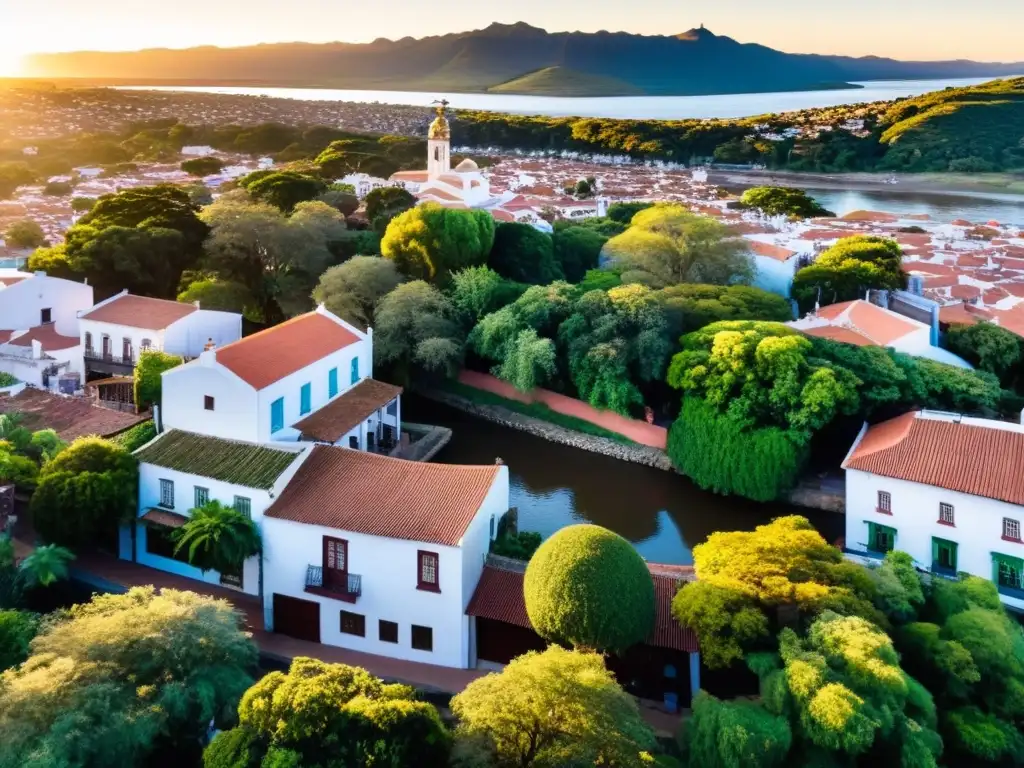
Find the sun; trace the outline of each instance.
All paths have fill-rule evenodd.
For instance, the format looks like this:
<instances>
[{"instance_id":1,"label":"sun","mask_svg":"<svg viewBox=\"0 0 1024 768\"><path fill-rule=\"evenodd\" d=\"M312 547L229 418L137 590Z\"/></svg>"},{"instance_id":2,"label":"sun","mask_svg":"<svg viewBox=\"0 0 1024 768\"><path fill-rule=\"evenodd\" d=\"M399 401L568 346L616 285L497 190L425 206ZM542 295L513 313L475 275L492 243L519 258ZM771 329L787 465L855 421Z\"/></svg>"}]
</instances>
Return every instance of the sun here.
<instances>
[{"instance_id":1,"label":"sun","mask_svg":"<svg viewBox=\"0 0 1024 768\"><path fill-rule=\"evenodd\" d=\"M8 50L0 47L0 77L16 77L22 75L22 60L24 54Z\"/></svg>"}]
</instances>

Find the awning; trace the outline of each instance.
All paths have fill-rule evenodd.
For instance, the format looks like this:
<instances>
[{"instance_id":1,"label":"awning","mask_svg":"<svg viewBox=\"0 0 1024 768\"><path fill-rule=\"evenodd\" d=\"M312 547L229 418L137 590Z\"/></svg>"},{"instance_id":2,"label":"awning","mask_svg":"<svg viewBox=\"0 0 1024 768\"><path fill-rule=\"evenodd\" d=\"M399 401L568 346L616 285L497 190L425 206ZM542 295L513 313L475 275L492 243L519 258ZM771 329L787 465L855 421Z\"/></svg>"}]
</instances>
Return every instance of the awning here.
<instances>
[{"instance_id":1,"label":"awning","mask_svg":"<svg viewBox=\"0 0 1024 768\"><path fill-rule=\"evenodd\" d=\"M173 528L179 528L183 526L188 522L189 517L163 509L154 508L150 508L139 518L146 523Z\"/></svg>"}]
</instances>

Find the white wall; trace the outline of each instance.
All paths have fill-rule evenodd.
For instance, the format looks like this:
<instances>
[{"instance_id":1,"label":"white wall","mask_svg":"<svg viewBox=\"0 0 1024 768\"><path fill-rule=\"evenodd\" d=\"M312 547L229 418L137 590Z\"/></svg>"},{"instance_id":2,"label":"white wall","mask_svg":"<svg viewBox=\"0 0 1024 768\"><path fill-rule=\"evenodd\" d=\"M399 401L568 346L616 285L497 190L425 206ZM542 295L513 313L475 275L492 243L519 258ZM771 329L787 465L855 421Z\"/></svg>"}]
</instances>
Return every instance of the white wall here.
<instances>
[{"instance_id":1,"label":"white wall","mask_svg":"<svg viewBox=\"0 0 1024 768\"><path fill-rule=\"evenodd\" d=\"M351 360L358 356L360 380L372 376L372 341L368 338L352 344L315 362L309 366L274 383L259 391L256 418L258 442L265 442L276 438L271 432L271 404L279 398L284 398L284 426L290 427L309 414L300 414L301 398L301 387L307 383L311 384L311 414L330 402L328 376L332 368L338 368L339 397L354 386L351 382Z\"/></svg>"},{"instance_id":2,"label":"white wall","mask_svg":"<svg viewBox=\"0 0 1024 768\"><path fill-rule=\"evenodd\" d=\"M197 357L202 353L207 342L211 339L217 347L239 340L242 336L242 315L235 313L200 309L175 322L168 326L164 337L165 351L184 356Z\"/></svg>"},{"instance_id":3,"label":"white wall","mask_svg":"<svg viewBox=\"0 0 1024 768\"><path fill-rule=\"evenodd\" d=\"M106 334L111 338L110 353L116 359L121 358L123 354L123 339L127 338L131 340L133 359L137 360L141 352L144 340L148 340L150 348L156 350L164 350L164 330L145 329L82 318L78 321L82 348L86 349L86 333L91 334L92 349L97 356L103 353L102 338Z\"/></svg>"},{"instance_id":4,"label":"white wall","mask_svg":"<svg viewBox=\"0 0 1024 768\"><path fill-rule=\"evenodd\" d=\"M54 350L44 353L49 359L31 356L35 353L32 348L8 344L0 346L0 371L9 373L21 381L36 387L43 388L43 371L54 364L59 367L59 374L74 372L80 373L80 381L84 384L85 376L81 345L76 345L66 350Z\"/></svg>"},{"instance_id":5,"label":"white wall","mask_svg":"<svg viewBox=\"0 0 1024 768\"><path fill-rule=\"evenodd\" d=\"M846 469L846 548L855 551L867 549L868 521L897 529L894 548L909 553L924 569L932 566L932 536L957 543L957 569L991 580L993 572L992 552L1024 558L1024 544L1002 540L1002 519L1008 517L1024 523L1024 507L1000 501L876 475L858 470ZM892 516L876 512L878 490L891 493ZM954 505L954 526L938 523L940 502ZM1024 600L1001 595L1003 602L1024 610Z\"/></svg>"},{"instance_id":6,"label":"white wall","mask_svg":"<svg viewBox=\"0 0 1024 768\"><path fill-rule=\"evenodd\" d=\"M59 334L73 336L78 335L78 313L93 307L93 286L62 279L49 277L37 272L33 277L0 289L0 330L26 330L41 325L41 310L51 308L51 317Z\"/></svg>"},{"instance_id":7,"label":"white wall","mask_svg":"<svg viewBox=\"0 0 1024 768\"><path fill-rule=\"evenodd\" d=\"M178 429L217 437L254 442L259 442L256 413L258 398L254 388L223 367L214 363L211 355L167 371L162 375L162 398L161 417L165 429ZM207 395L214 397L214 411L205 411L205 399Z\"/></svg>"},{"instance_id":8,"label":"white wall","mask_svg":"<svg viewBox=\"0 0 1024 768\"><path fill-rule=\"evenodd\" d=\"M776 293L785 297L790 297L793 280L799 258L794 257L784 262L768 257L752 253L756 270L753 285L764 290Z\"/></svg>"},{"instance_id":9,"label":"white wall","mask_svg":"<svg viewBox=\"0 0 1024 768\"><path fill-rule=\"evenodd\" d=\"M272 604L275 593L320 603L320 635L323 643L390 657L466 669L470 663L469 621L464 612L479 580L489 543L490 519L493 513L496 521L508 508L508 470L503 467L462 540L462 548L365 535L273 518L264 518L264 612L267 629L273 628ZM361 594L355 603L304 592L307 566L321 566L324 535L348 540L349 573L361 575ZM440 593L417 589L418 550L438 553ZM366 637L360 637L340 632L340 612L344 610L365 616ZM422 651L411 648L411 625L430 627L433 631L433 652ZM398 644L379 641L379 623L381 619L399 623Z\"/></svg>"}]
</instances>

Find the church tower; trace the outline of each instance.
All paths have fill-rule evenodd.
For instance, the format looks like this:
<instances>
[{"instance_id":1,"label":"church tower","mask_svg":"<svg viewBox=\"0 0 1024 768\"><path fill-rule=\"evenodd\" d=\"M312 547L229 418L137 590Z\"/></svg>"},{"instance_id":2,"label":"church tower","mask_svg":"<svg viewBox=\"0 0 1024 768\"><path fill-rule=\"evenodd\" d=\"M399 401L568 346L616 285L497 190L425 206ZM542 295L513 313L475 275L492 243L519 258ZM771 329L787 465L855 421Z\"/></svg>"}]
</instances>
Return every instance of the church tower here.
<instances>
[{"instance_id":1,"label":"church tower","mask_svg":"<svg viewBox=\"0 0 1024 768\"><path fill-rule=\"evenodd\" d=\"M450 159L450 127L445 112L448 102L444 100L438 102L436 110L437 116L431 124L428 133L428 180L435 180L441 175L447 173L451 170Z\"/></svg>"}]
</instances>

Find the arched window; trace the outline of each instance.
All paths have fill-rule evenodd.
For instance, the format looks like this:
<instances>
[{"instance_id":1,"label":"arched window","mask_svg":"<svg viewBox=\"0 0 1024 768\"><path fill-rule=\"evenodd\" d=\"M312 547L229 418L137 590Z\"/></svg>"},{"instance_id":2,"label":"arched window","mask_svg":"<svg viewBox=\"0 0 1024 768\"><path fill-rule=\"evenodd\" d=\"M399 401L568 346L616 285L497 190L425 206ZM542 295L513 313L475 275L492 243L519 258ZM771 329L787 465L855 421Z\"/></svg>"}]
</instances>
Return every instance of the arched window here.
<instances>
[{"instance_id":1,"label":"arched window","mask_svg":"<svg viewBox=\"0 0 1024 768\"><path fill-rule=\"evenodd\" d=\"M439 147L435 147L434 153L434 157L435 161L440 161L440 149Z\"/></svg>"}]
</instances>

